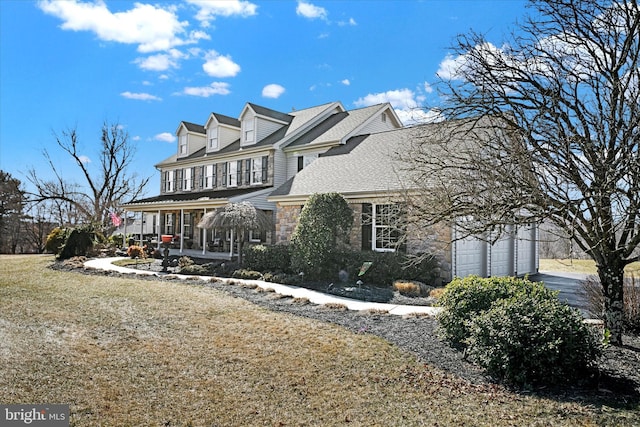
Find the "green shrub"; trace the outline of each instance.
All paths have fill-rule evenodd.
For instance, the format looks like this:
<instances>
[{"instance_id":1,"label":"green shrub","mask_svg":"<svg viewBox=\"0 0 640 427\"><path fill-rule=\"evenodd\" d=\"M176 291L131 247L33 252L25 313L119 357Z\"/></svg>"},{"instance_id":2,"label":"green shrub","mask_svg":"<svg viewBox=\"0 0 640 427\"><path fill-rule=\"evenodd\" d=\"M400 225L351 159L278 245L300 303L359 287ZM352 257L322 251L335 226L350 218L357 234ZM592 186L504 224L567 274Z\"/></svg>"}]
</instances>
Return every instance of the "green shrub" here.
<instances>
[{"instance_id":1,"label":"green shrub","mask_svg":"<svg viewBox=\"0 0 640 427\"><path fill-rule=\"evenodd\" d=\"M59 227L56 227L48 234L45 245L45 250L50 253L58 255L66 239L67 235L67 229Z\"/></svg>"},{"instance_id":2,"label":"green shrub","mask_svg":"<svg viewBox=\"0 0 640 427\"><path fill-rule=\"evenodd\" d=\"M233 278L252 280L257 280L262 279L262 275L260 272L246 269L239 269L235 271L234 271L232 275Z\"/></svg>"},{"instance_id":3,"label":"green shrub","mask_svg":"<svg viewBox=\"0 0 640 427\"><path fill-rule=\"evenodd\" d=\"M90 225L84 225L68 230L68 233L65 233L66 237L56 258L63 260L71 258L75 256L86 256L88 252L92 247L96 238L95 229Z\"/></svg>"},{"instance_id":4,"label":"green shrub","mask_svg":"<svg viewBox=\"0 0 640 427\"><path fill-rule=\"evenodd\" d=\"M332 273L333 262L337 251L342 247L346 247L353 220L353 213L345 199L339 193L326 193L324 194L314 194L310 197L302 210L300 218L292 237L291 267L296 272L304 272L306 278L317 279L326 277Z\"/></svg>"},{"instance_id":5,"label":"green shrub","mask_svg":"<svg viewBox=\"0 0 640 427\"><path fill-rule=\"evenodd\" d=\"M243 264L246 269L267 272L278 272L291 273L291 260L290 249L288 245L252 245L244 248Z\"/></svg>"},{"instance_id":6,"label":"green shrub","mask_svg":"<svg viewBox=\"0 0 640 427\"><path fill-rule=\"evenodd\" d=\"M438 316L440 327L440 332L443 338L455 346L462 347L470 335L469 322L481 313L489 309L494 302L498 300L513 297L516 293L531 291L538 288L540 292L547 289L540 283L533 283L525 279L503 277L481 278L477 276L469 276L463 279L456 278L446 286L444 292L439 300L438 305L444 309Z\"/></svg>"},{"instance_id":7,"label":"green shrub","mask_svg":"<svg viewBox=\"0 0 640 427\"><path fill-rule=\"evenodd\" d=\"M190 264L192 265L186 265L180 269L180 273L182 274L193 275L211 275L211 271L207 267L206 265Z\"/></svg>"},{"instance_id":8,"label":"green shrub","mask_svg":"<svg viewBox=\"0 0 640 427\"><path fill-rule=\"evenodd\" d=\"M601 348L595 335L583 321L579 311L559 301L552 292L535 292L519 292L514 296L494 302L490 309L482 312L468 324L470 335L466 341L468 357L482 367L492 376L504 382L521 386L532 384L555 384L586 377L587 370L594 365L601 353Z\"/></svg>"}]
</instances>

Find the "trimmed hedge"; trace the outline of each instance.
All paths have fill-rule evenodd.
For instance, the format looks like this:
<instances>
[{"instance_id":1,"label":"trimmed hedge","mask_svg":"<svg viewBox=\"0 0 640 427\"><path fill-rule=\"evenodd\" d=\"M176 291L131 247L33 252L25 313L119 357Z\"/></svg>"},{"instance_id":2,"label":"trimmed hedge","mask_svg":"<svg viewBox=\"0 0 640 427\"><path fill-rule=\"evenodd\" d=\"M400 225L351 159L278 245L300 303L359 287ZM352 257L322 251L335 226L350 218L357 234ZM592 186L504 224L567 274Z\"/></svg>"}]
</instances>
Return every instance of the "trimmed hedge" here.
<instances>
[{"instance_id":1,"label":"trimmed hedge","mask_svg":"<svg viewBox=\"0 0 640 427\"><path fill-rule=\"evenodd\" d=\"M243 265L245 269L266 272L276 272L291 273L291 260L290 249L288 245L252 245L244 247Z\"/></svg>"}]
</instances>

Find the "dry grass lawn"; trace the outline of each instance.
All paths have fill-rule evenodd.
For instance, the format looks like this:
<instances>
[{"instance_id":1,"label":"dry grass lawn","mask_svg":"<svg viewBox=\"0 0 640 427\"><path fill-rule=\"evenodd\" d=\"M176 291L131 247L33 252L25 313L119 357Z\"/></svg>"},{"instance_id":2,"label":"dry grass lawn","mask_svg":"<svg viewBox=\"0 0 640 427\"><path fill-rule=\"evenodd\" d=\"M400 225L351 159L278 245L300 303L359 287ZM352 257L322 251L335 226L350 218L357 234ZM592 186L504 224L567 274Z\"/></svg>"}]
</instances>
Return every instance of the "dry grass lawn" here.
<instances>
[{"instance_id":1,"label":"dry grass lawn","mask_svg":"<svg viewBox=\"0 0 640 427\"><path fill-rule=\"evenodd\" d=\"M595 261L588 259L540 259L539 269L543 271L566 272L589 274L597 275ZM640 275L640 262L635 262L626 266L625 271L627 274L631 273L637 276Z\"/></svg>"},{"instance_id":2,"label":"dry grass lawn","mask_svg":"<svg viewBox=\"0 0 640 427\"><path fill-rule=\"evenodd\" d=\"M352 333L340 327L263 309L243 300L192 282L149 281L61 272L45 268L53 259L47 256L1 256L0 267L0 403L70 403L71 425L132 426L285 426L350 425L357 426L424 425L487 426L514 425L634 425L640 418L640 409L617 409L512 393L495 386L473 385L416 361L413 357L375 336Z\"/></svg>"}]
</instances>

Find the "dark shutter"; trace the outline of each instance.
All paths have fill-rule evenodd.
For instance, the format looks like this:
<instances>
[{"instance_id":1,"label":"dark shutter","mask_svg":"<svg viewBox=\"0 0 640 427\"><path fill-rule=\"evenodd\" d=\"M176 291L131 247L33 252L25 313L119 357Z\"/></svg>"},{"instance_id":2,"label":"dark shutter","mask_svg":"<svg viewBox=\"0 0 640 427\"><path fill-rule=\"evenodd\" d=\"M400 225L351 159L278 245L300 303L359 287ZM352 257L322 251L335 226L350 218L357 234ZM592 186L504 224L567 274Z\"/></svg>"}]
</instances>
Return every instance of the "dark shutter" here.
<instances>
[{"instance_id":1,"label":"dark shutter","mask_svg":"<svg viewBox=\"0 0 640 427\"><path fill-rule=\"evenodd\" d=\"M178 190L182 190L183 188L183 171L182 169L178 169L177 172L177 176Z\"/></svg>"},{"instance_id":2,"label":"dark shutter","mask_svg":"<svg viewBox=\"0 0 640 427\"><path fill-rule=\"evenodd\" d=\"M162 187L161 192L165 193L167 190L168 172L167 171L163 171L165 172L162 172Z\"/></svg>"},{"instance_id":3,"label":"dark shutter","mask_svg":"<svg viewBox=\"0 0 640 427\"><path fill-rule=\"evenodd\" d=\"M212 187L215 188L217 187L217 164L213 164L212 171Z\"/></svg>"},{"instance_id":4,"label":"dark shutter","mask_svg":"<svg viewBox=\"0 0 640 427\"><path fill-rule=\"evenodd\" d=\"M361 220L362 228L362 250L372 250L372 204L368 203L362 203L362 216Z\"/></svg>"},{"instance_id":5,"label":"dark shutter","mask_svg":"<svg viewBox=\"0 0 640 427\"><path fill-rule=\"evenodd\" d=\"M200 169L200 175L198 179L198 189L200 189L204 188L204 184L206 171L206 166L201 166Z\"/></svg>"},{"instance_id":6,"label":"dark shutter","mask_svg":"<svg viewBox=\"0 0 640 427\"><path fill-rule=\"evenodd\" d=\"M251 183L251 176L252 170L251 159L247 159L245 162L245 183L246 185L250 185Z\"/></svg>"},{"instance_id":7,"label":"dark shutter","mask_svg":"<svg viewBox=\"0 0 640 427\"><path fill-rule=\"evenodd\" d=\"M223 165L222 172L222 186L225 187L227 186L227 174L228 166L226 162L221 165Z\"/></svg>"},{"instance_id":8,"label":"dark shutter","mask_svg":"<svg viewBox=\"0 0 640 427\"><path fill-rule=\"evenodd\" d=\"M240 186L242 183L242 162L243 161L239 160L237 162L237 177L236 181L238 186Z\"/></svg>"},{"instance_id":9,"label":"dark shutter","mask_svg":"<svg viewBox=\"0 0 640 427\"><path fill-rule=\"evenodd\" d=\"M268 156L263 156L262 159L262 173L261 180L263 184L267 183L268 177Z\"/></svg>"}]
</instances>

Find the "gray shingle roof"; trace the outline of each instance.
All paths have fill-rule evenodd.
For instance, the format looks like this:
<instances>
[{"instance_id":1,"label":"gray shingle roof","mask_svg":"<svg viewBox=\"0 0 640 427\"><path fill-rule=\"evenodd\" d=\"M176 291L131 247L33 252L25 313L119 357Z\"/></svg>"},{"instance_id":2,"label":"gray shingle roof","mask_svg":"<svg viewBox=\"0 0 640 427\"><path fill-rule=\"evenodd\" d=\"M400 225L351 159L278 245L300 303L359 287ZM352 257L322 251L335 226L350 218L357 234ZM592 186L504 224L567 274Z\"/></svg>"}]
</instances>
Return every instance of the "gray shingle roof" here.
<instances>
[{"instance_id":1,"label":"gray shingle roof","mask_svg":"<svg viewBox=\"0 0 640 427\"><path fill-rule=\"evenodd\" d=\"M193 132L204 134L206 134L206 132L204 126L184 121L180 122L186 127L188 131Z\"/></svg>"},{"instance_id":2,"label":"gray shingle roof","mask_svg":"<svg viewBox=\"0 0 640 427\"><path fill-rule=\"evenodd\" d=\"M271 197L280 196L303 197L316 193L337 192L343 194L355 193L399 191L406 188L410 185L409 174L406 167L397 157L397 153L406 151L412 134L415 128L406 128L396 130L352 138L342 147L337 147L321 156L286 183L272 193Z\"/></svg>"},{"instance_id":3,"label":"gray shingle roof","mask_svg":"<svg viewBox=\"0 0 640 427\"><path fill-rule=\"evenodd\" d=\"M275 119L289 123L293 120L293 116L274 110L251 103L247 103L253 110L257 114Z\"/></svg>"},{"instance_id":4,"label":"gray shingle roof","mask_svg":"<svg viewBox=\"0 0 640 427\"><path fill-rule=\"evenodd\" d=\"M220 124L224 124L232 126L239 128L241 127L241 123L238 119L221 114L217 113L212 113L212 114Z\"/></svg>"}]
</instances>

